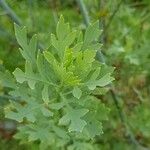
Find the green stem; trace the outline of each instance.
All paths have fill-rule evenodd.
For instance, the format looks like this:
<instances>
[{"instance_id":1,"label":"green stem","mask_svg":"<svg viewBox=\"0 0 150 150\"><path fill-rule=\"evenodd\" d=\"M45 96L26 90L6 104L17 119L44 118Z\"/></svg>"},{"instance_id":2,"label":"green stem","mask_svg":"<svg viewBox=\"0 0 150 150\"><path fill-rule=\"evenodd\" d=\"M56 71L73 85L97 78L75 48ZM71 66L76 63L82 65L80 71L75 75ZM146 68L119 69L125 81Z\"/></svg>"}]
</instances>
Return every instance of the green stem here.
<instances>
[{"instance_id":1,"label":"green stem","mask_svg":"<svg viewBox=\"0 0 150 150\"><path fill-rule=\"evenodd\" d=\"M86 8L84 4L83 0L76 0L77 3L80 8L84 21L86 26L88 26L90 24L90 20L87 9Z\"/></svg>"}]
</instances>

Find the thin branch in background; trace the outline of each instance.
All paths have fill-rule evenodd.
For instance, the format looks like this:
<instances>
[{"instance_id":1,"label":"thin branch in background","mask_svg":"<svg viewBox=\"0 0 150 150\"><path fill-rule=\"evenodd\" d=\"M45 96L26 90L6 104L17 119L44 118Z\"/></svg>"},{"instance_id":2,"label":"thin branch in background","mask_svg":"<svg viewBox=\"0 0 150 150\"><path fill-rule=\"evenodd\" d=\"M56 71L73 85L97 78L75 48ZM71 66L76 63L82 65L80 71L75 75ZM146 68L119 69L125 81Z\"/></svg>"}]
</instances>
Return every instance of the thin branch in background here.
<instances>
[{"instance_id":1,"label":"thin branch in background","mask_svg":"<svg viewBox=\"0 0 150 150\"><path fill-rule=\"evenodd\" d=\"M118 113L120 117L120 119L122 123L125 127L126 133L129 138L129 139L131 142L132 143L139 148L141 149L139 150L148 150L148 149L140 145L136 139L135 139L134 135L129 128L128 123L127 123L125 115L122 110L118 101L118 99L116 95L116 94L113 89L115 88L111 85L110 86L111 90L110 91L112 97L115 105L118 111ZM78 4L80 7L82 14L83 15L85 24L88 26L90 22L87 23L86 20L86 18L89 18L88 15L85 5L82 0L78 1L80 0L77 0ZM117 9L113 14L111 18L112 19L113 19L115 15L118 10L118 7ZM102 58L101 62L105 64L104 58L103 60ZM100 54L103 59L103 56L101 52ZM111 23L110 21L109 25ZM120 3L119 5L121 5Z\"/></svg>"},{"instance_id":2,"label":"thin branch in background","mask_svg":"<svg viewBox=\"0 0 150 150\"><path fill-rule=\"evenodd\" d=\"M123 113L121 109L116 95L113 89L115 88L111 85L110 86L111 90L110 91L112 97L114 101L114 103L118 111L118 112L120 119L123 124L127 124L125 122L125 118ZM106 28L106 24L105 26L106 21L104 17L99 20L100 24L100 28L102 29L103 32ZM104 47L106 44L106 39L105 41L106 37L106 33L104 31L101 36L100 41L103 45ZM100 0L99 6L100 4L99 9L102 10L103 10L105 6L105 1L104 0ZM101 62L105 64L106 64L105 60L103 59L101 59Z\"/></svg>"},{"instance_id":3,"label":"thin branch in background","mask_svg":"<svg viewBox=\"0 0 150 150\"><path fill-rule=\"evenodd\" d=\"M23 24L22 23L20 19L16 14L8 5L5 1L6 0L0 0L0 5L6 12L6 13L10 18L11 19L16 23L19 25Z\"/></svg>"},{"instance_id":4,"label":"thin branch in background","mask_svg":"<svg viewBox=\"0 0 150 150\"><path fill-rule=\"evenodd\" d=\"M100 18L99 23L100 28L103 32L104 27L105 29L106 23L104 16ZM107 43L106 42L105 34L102 32L100 36L100 43L101 43L104 44L103 46L104 49L105 44L103 43ZM102 49L99 54L97 56L101 62L105 64L105 59L103 54L102 51L101 53ZM105 5L105 1L101 0L99 2L99 9L102 10L103 10L103 9Z\"/></svg>"},{"instance_id":5,"label":"thin branch in background","mask_svg":"<svg viewBox=\"0 0 150 150\"><path fill-rule=\"evenodd\" d=\"M84 4L83 0L76 0L77 3L80 9L81 13L83 17L83 19L85 23L86 27L87 26L90 24L90 20L87 9L86 8Z\"/></svg>"},{"instance_id":6,"label":"thin branch in background","mask_svg":"<svg viewBox=\"0 0 150 150\"><path fill-rule=\"evenodd\" d=\"M101 30L102 28L102 32L104 28L105 30L106 26L106 21L105 16L101 16L99 20L100 28ZM100 0L99 3L99 10L104 10L105 6L105 2L106 3L104 0ZM104 44L105 42L106 44L106 39L103 33L102 34L100 37L100 42Z\"/></svg>"},{"instance_id":7,"label":"thin branch in background","mask_svg":"<svg viewBox=\"0 0 150 150\"><path fill-rule=\"evenodd\" d=\"M22 26L22 21L21 20L9 6L5 1L6 0L0 0L0 5L7 13L7 14L11 20L20 26ZM42 52L43 50L44 49L42 44L40 43L38 43L38 47ZM31 36L32 35L27 36L30 38Z\"/></svg>"},{"instance_id":8,"label":"thin branch in background","mask_svg":"<svg viewBox=\"0 0 150 150\"><path fill-rule=\"evenodd\" d=\"M120 119L125 128L126 134L126 135L129 139L131 143L132 143L138 148L140 148L140 150L147 150L149 149L141 145L140 144L135 138L134 134L132 132L129 127L128 122L126 119L126 117L121 107L120 106L118 98L115 93L112 85L111 84L111 88L110 92L114 101L116 107L119 115L120 117Z\"/></svg>"},{"instance_id":9,"label":"thin branch in background","mask_svg":"<svg viewBox=\"0 0 150 150\"><path fill-rule=\"evenodd\" d=\"M29 15L31 22L33 28L35 24L34 25L35 19L33 13L33 2L34 4L33 0L28 0L28 4L29 8L28 6L29 11Z\"/></svg>"}]
</instances>

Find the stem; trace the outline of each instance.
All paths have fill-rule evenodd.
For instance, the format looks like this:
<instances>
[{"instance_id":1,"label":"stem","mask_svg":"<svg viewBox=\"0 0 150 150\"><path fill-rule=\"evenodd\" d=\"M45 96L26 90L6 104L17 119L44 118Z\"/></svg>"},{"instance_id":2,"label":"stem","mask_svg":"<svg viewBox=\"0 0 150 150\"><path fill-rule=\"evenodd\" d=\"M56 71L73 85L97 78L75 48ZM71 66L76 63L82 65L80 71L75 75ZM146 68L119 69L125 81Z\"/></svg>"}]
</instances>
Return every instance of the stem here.
<instances>
[{"instance_id":1,"label":"stem","mask_svg":"<svg viewBox=\"0 0 150 150\"><path fill-rule=\"evenodd\" d=\"M0 5L6 12L6 13L10 18L11 19L12 19L16 24L21 25L22 23L20 19L15 13L8 5L5 1L6 0L0 0Z\"/></svg>"},{"instance_id":2,"label":"stem","mask_svg":"<svg viewBox=\"0 0 150 150\"><path fill-rule=\"evenodd\" d=\"M102 31L105 29L106 25L106 21L105 16L101 16L99 20L100 28L101 30L102 28ZM102 10L104 9L105 5L105 1L104 0L100 0L99 5L99 9ZM102 35L100 37L100 42L102 43L106 43L105 33L104 35L103 32L102 33Z\"/></svg>"},{"instance_id":3,"label":"stem","mask_svg":"<svg viewBox=\"0 0 150 150\"><path fill-rule=\"evenodd\" d=\"M82 14L84 21L84 22L87 27L90 23L90 19L88 13L88 12L83 1L84 0L76 0L77 4L78 4Z\"/></svg>"},{"instance_id":4,"label":"stem","mask_svg":"<svg viewBox=\"0 0 150 150\"><path fill-rule=\"evenodd\" d=\"M105 59L103 54L100 50L98 54L97 52L97 57L99 61L101 61L104 65L105 63ZM106 22L105 24L105 19L103 16L99 21L100 30L101 28L102 30L103 31L103 30L104 29L106 25L105 26ZM105 33L104 35L103 32L102 32L101 36L100 37L100 41L103 45L104 44L103 47L106 45L104 43L106 43ZM102 0L100 0L99 3L99 8L100 10L103 9L103 8L105 4L106 3Z\"/></svg>"},{"instance_id":5,"label":"stem","mask_svg":"<svg viewBox=\"0 0 150 150\"><path fill-rule=\"evenodd\" d=\"M126 133L129 138L129 139L131 142L132 143L136 146L143 149L143 150L147 150L148 149L140 145L136 139L135 139L134 135L130 129L128 123L126 119L126 117L119 104L118 99L113 89L111 89L110 92L114 101L116 107L119 115L120 117L120 119L125 128ZM112 85L111 86L112 88Z\"/></svg>"},{"instance_id":6,"label":"stem","mask_svg":"<svg viewBox=\"0 0 150 150\"><path fill-rule=\"evenodd\" d=\"M29 15L31 21L32 27L33 28L35 24L34 21L35 23L35 19L33 14L33 10L34 8L33 7L34 5L32 0L28 0L28 7L29 5L28 9Z\"/></svg>"}]
</instances>

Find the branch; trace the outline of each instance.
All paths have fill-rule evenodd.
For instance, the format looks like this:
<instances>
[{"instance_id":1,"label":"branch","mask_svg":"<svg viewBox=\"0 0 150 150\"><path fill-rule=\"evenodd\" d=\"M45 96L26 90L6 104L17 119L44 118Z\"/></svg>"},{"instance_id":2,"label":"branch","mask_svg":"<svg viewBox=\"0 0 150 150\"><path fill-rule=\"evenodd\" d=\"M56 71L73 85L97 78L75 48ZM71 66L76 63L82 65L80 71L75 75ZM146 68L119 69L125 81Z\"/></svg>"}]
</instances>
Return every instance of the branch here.
<instances>
[{"instance_id":1,"label":"branch","mask_svg":"<svg viewBox=\"0 0 150 150\"><path fill-rule=\"evenodd\" d=\"M20 26L22 25L22 21L21 20L15 13L8 5L5 1L6 0L0 0L0 6L5 10L7 15L8 15L11 20ZM41 51L43 51L43 45L40 43L38 43L38 46ZM28 37L30 38L32 36L29 35Z\"/></svg>"},{"instance_id":2,"label":"branch","mask_svg":"<svg viewBox=\"0 0 150 150\"><path fill-rule=\"evenodd\" d=\"M106 25L105 26L106 22L105 24L105 19L103 16L99 21L100 30L101 28L103 32L103 28L104 29ZM105 59L103 53L100 51L97 55L99 61L100 61L105 64ZM100 42L103 44L104 44L103 47L106 45L104 43L106 43L106 39L104 34L103 33L102 31L100 38ZM99 8L100 10L103 9L104 5L105 5L105 1L101 0L99 2Z\"/></svg>"},{"instance_id":3,"label":"branch","mask_svg":"<svg viewBox=\"0 0 150 150\"><path fill-rule=\"evenodd\" d=\"M144 147L141 145L140 144L135 138L134 134L132 132L129 127L128 123L126 119L126 117L119 104L118 99L113 89L113 87L111 84L112 89L110 91L111 94L113 99L119 115L120 117L120 119L125 128L126 133L128 137L131 142L132 143L139 148L141 149L139 150L148 150L148 148Z\"/></svg>"},{"instance_id":4,"label":"branch","mask_svg":"<svg viewBox=\"0 0 150 150\"><path fill-rule=\"evenodd\" d=\"M90 23L90 19L88 13L88 12L83 1L84 0L76 0L77 3L81 11L84 21L84 22L87 27Z\"/></svg>"},{"instance_id":5,"label":"branch","mask_svg":"<svg viewBox=\"0 0 150 150\"><path fill-rule=\"evenodd\" d=\"M33 13L33 8L34 10L33 5L33 0L28 0L28 5L29 5L28 9L30 11L28 11L31 22L33 28L35 24L35 19Z\"/></svg>"},{"instance_id":6,"label":"branch","mask_svg":"<svg viewBox=\"0 0 150 150\"><path fill-rule=\"evenodd\" d=\"M23 24L22 23L20 19L15 13L8 5L5 1L6 0L0 0L0 6L5 10L7 15L9 16L11 20L14 20L12 21L19 25Z\"/></svg>"}]
</instances>

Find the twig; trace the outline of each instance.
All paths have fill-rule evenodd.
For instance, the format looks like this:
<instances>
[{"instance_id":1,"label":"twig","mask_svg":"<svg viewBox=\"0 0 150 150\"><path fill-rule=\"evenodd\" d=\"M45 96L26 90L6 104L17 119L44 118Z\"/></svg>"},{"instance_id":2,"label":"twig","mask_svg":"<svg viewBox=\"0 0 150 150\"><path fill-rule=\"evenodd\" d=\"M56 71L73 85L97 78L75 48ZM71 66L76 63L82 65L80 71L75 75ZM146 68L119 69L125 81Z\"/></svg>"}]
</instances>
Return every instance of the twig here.
<instances>
[{"instance_id":1,"label":"twig","mask_svg":"<svg viewBox=\"0 0 150 150\"><path fill-rule=\"evenodd\" d=\"M29 15L31 22L33 28L35 24L34 23L35 17L34 19L33 10L33 1L32 0L28 0L28 2L29 8L28 6L29 10Z\"/></svg>"},{"instance_id":2,"label":"twig","mask_svg":"<svg viewBox=\"0 0 150 150\"><path fill-rule=\"evenodd\" d=\"M6 12L6 13L10 18L11 19L19 25L23 24L22 23L20 19L15 13L8 5L5 1L6 0L0 0L0 5Z\"/></svg>"},{"instance_id":3,"label":"twig","mask_svg":"<svg viewBox=\"0 0 150 150\"><path fill-rule=\"evenodd\" d=\"M125 128L126 133L129 138L129 139L133 144L139 148L141 149L139 150L149 150L145 147L141 146L139 142L135 139L134 135L130 129L128 123L126 119L126 117L119 104L118 99L113 89L113 86L111 85L110 84L111 88L110 92L111 94L113 99L119 115L120 117L120 119Z\"/></svg>"},{"instance_id":4,"label":"twig","mask_svg":"<svg viewBox=\"0 0 150 150\"><path fill-rule=\"evenodd\" d=\"M88 26L90 24L90 20L87 9L86 8L84 4L83 0L76 0L76 1L80 8L83 18L84 21L86 26Z\"/></svg>"},{"instance_id":5,"label":"twig","mask_svg":"<svg viewBox=\"0 0 150 150\"><path fill-rule=\"evenodd\" d=\"M106 25L106 21L105 16L101 16L103 17L100 17L99 21L100 27L100 29L103 29L101 30L105 29ZM104 0L100 0L99 3L99 10L103 10L105 6L105 1ZM106 43L106 39L102 31L102 35L100 37L100 42L102 43Z\"/></svg>"},{"instance_id":6,"label":"twig","mask_svg":"<svg viewBox=\"0 0 150 150\"><path fill-rule=\"evenodd\" d=\"M21 20L15 13L8 5L5 1L6 0L0 0L0 6L6 11L8 16L9 16L11 20L20 26L22 26L22 21ZM42 44L40 43L38 43L38 47L42 52L43 50L44 49ZM30 38L32 36L29 35L28 37Z\"/></svg>"},{"instance_id":7,"label":"twig","mask_svg":"<svg viewBox=\"0 0 150 150\"><path fill-rule=\"evenodd\" d=\"M103 32L103 28L104 29L106 25L105 19L103 16L99 21L100 30L101 28ZM105 64L105 59L103 53L100 51L97 55L99 61L100 61ZM106 43L106 39L104 33L102 32L100 37L100 41L102 44ZM104 5L105 5L105 1L101 0L99 2L99 8L100 10L103 9ZM103 47L105 46L104 44Z\"/></svg>"}]
</instances>

